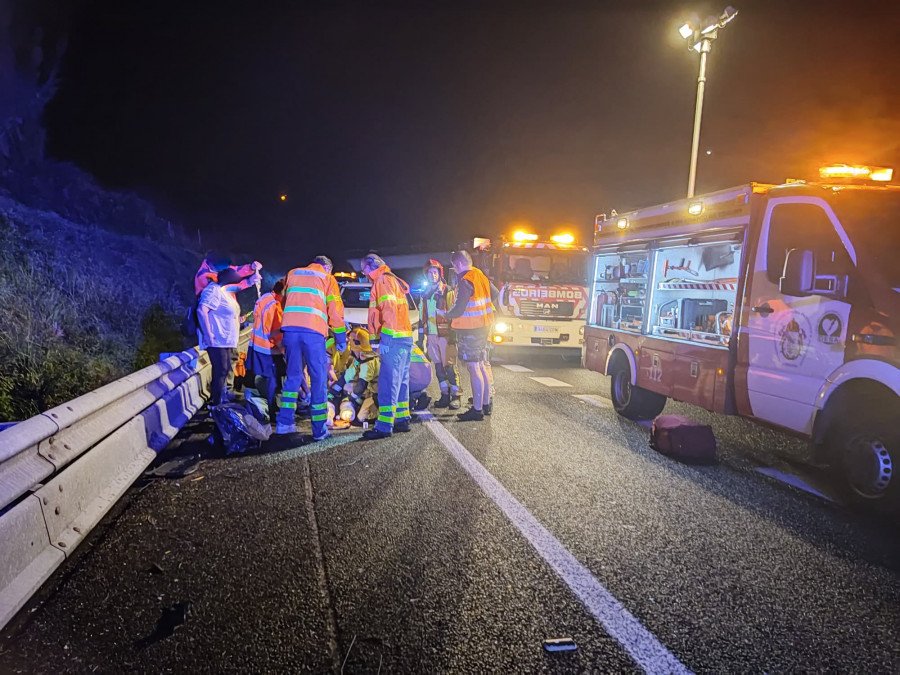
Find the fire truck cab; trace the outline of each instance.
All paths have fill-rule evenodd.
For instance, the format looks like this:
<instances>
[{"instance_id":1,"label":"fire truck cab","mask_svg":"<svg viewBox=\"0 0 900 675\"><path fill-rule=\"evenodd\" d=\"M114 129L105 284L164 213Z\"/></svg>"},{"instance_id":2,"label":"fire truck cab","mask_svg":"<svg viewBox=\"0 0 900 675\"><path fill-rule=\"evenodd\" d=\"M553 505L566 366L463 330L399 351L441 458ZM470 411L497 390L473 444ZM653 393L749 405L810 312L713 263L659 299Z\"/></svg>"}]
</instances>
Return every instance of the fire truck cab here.
<instances>
[{"instance_id":1,"label":"fire truck cab","mask_svg":"<svg viewBox=\"0 0 900 675\"><path fill-rule=\"evenodd\" d=\"M588 299L586 272L590 257L588 249L576 243L573 234L556 235L545 241L532 232L518 231L508 238L502 236L499 241L476 237L471 248L475 265L483 270L500 291L499 305L491 339L497 345L513 348L532 347L579 350L582 343Z\"/></svg>"},{"instance_id":2,"label":"fire truck cab","mask_svg":"<svg viewBox=\"0 0 900 675\"><path fill-rule=\"evenodd\" d=\"M590 300L582 359L586 368L609 375L613 405L620 414L636 420L658 416L669 397L717 412L741 415L810 439L815 460L833 467L849 500L880 510L896 510L900 504L900 477L895 476L900 457L900 290L900 185L890 185L891 170L842 165L820 169L821 182L756 183L596 220Z\"/></svg>"}]
</instances>

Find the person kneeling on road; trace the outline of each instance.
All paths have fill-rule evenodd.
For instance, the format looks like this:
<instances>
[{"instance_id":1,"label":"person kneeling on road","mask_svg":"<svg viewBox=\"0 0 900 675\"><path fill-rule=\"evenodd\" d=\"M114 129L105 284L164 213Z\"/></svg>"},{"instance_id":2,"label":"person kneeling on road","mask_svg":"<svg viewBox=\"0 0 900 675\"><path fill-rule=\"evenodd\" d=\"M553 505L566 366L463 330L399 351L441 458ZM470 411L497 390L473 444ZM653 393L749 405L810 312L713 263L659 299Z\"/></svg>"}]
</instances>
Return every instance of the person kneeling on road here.
<instances>
[{"instance_id":1,"label":"person kneeling on road","mask_svg":"<svg viewBox=\"0 0 900 675\"><path fill-rule=\"evenodd\" d=\"M432 367L423 351L418 346L413 346L411 352L411 358L409 374L410 404L417 411L426 410L431 402L431 398L426 391L432 380Z\"/></svg>"},{"instance_id":2,"label":"person kneeling on road","mask_svg":"<svg viewBox=\"0 0 900 675\"><path fill-rule=\"evenodd\" d=\"M341 379L345 380L344 389L348 399L340 404L341 412L352 410L352 415L348 415L349 419L361 425L365 422L375 420L378 414L377 396L380 365L379 359L372 349L366 329L356 328L350 332L348 341L353 357ZM344 403L348 404L353 407L348 410Z\"/></svg>"},{"instance_id":3,"label":"person kneeling on road","mask_svg":"<svg viewBox=\"0 0 900 675\"><path fill-rule=\"evenodd\" d=\"M361 271L372 281L371 298L368 319L368 329L370 340L379 340L380 373L378 386L379 398L379 413L375 428L364 432L363 437L367 439L376 439L390 437L393 431L404 432L409 431L410 418L409 403L409 375L413 336L407 299L409 288L407 283L392 273L390 269L378 255L370 254L361 260Z\"/></svg>"},{"instance_id":4,"label":"person kneeling on road","mask_svg":"<svg viewBox=\"0 0 900 675\"><path fill-rule=\"evenodd\" d=\"M459 279L456 298L452 307L446 312L446 316L451 322L451 327L456 331L459 356L466 364L470 377L473 395L472 408L457 416L460 421L482 421L485 414L491 414L491 379L488 369L488 336L494 319L493 290L490 282L482 271L472 266L472 259L467 251L462 250L452 253L451 261Z\"/></svg>"}]
</instances>

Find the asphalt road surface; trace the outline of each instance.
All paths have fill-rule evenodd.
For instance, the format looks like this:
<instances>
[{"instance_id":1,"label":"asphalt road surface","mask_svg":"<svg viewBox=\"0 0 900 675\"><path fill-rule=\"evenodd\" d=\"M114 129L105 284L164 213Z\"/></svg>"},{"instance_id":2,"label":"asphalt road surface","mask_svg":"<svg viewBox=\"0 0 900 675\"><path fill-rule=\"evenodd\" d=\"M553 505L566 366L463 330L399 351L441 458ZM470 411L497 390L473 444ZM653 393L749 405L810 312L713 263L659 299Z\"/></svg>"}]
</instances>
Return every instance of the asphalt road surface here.
<instances>
[{"instance_id":1,"label":"asphalt road surface","mask_svg":"<svg viewBox=\"0 0 900 675\"><path fill-rule=\"evenodd\" d=\"M379 441L360 441L360 431L346 431L321 444L275 441L263 453L234 457L209 456L186 478L141 480L5 631L0 641L0 670L7 672L462 672L690 672L705 673L900 672L900 534L893 524L858 516L832 500L820 475L796 463L804 450L799 442L743 421L672 403L666 408L712 424L720 446L717 465L687 467L649 449L647 427L619 418L609 406L607 379L551 355L496 362L495 413L482 423L460 423L447 411L423 416L410 433ZM195 450L209 423L196 422L178 452ZM575 650L546 652L543 640L572 637Z\"/></svg>"}]
</instances>

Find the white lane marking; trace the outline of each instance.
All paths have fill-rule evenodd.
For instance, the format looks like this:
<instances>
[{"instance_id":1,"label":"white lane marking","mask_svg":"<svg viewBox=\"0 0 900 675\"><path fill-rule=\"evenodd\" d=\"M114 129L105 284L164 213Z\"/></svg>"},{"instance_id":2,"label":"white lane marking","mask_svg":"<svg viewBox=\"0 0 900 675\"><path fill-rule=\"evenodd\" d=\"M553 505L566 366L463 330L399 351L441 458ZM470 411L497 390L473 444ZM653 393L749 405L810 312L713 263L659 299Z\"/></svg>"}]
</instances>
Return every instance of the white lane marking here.
<instances>
[{"instance_id":1,"label":"white lane marking","mask_svg":"<svg viewBox=\"0 0 900 675\"><path fill-rule=\"evenodd\" d=\"M441 442L484 492L531 544L537 552L581 601L609 635L613 637L646 673L670 673L691 674L690 670L683 664L610 593L500 482L482 466L452 434L429 413L416 413L425 420L425 426Z\"/></svg>"},{"instance_id":2,"label":"white lane marking","mask_svg":"<svg viewBox=\"0 0 900 675\"><path fill-rule=\"evenodd\" d=\"M571 387L572 385L551 377L532 377L528 378L549 387Z\"/></svg>"},{"instance_id":3,"label":"white lane marking","mask_svg":"<svg viewBox=\"0 0 900 675\"><path fill-rule=\"evenodd\" d=\"M502 367L513 372L534 372L534 371L526 367L516 364L502 364L501 368Z\"/></svg>"},{"instance_id":4,"label":"white lane marking","mask_svg":"<svg viewBox=\"0 0 900 675\"><path fill-rule=\"evenodd\" d=\"M782 472L772 467L757 467L756 471L765 475L829 501L834 502L834 499L820 492L808 484L799 477L795 475Z\"/></svg>"},{"instance_id":5,"label":"white lane marking","mask_svg":"<svg viewBox=\"0 0 900 675\"><path fill-rule=\"evenodd\" d=\"M608 401L597 395L589 394L572 394L573 397L595 406L603 408L607 408L611 407L611 402Z\"/></svg>"}]
</instances>

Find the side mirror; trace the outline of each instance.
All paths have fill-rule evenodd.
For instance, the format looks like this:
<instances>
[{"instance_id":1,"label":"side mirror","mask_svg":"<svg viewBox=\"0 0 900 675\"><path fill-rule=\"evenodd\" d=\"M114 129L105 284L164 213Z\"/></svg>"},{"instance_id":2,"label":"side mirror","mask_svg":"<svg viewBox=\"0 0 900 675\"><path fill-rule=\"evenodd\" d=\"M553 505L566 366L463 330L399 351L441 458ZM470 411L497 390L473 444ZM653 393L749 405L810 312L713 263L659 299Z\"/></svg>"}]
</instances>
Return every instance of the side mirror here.
<instances>
[{"instance_id":1,"label":"side mirror","mask_svg":"<svg viewBox=\"0 0 900 675\"><path fill-rule=\"evenodd\" d=\"M779 287L781 293L790 296L803 296L808 295L814 291L816 266L814 254L809 250L791 249L787 254L782 277L780 278Z\"/></svg>"}]
</instances>

